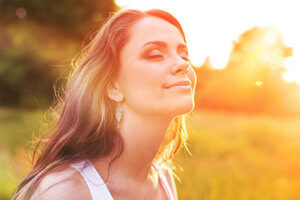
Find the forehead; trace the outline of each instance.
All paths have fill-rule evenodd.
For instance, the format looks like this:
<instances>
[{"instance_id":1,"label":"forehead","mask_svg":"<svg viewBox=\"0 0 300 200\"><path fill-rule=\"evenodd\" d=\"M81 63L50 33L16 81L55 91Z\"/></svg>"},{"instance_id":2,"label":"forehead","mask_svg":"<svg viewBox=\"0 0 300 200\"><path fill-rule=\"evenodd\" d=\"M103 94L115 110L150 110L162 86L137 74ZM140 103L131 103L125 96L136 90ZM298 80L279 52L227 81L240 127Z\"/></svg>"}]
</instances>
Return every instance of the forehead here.
<instances>
[{"instance_id":1,"label":"forehead","mask_svg":"<svg viewBox=\"0 0 300 200\"><path fill-rule=\"evenodd\" d=\"M184 41L179 30L175 26L168 22L159 18L155 17L147 17L140 20L131 27L130 32L130 38L129 43L131 43L131 45L136 45L141 47L144 44L150 41L163 41L169 44L170 45L176 45L179 43L184 43Z\"/></svg>"}]
</instances>

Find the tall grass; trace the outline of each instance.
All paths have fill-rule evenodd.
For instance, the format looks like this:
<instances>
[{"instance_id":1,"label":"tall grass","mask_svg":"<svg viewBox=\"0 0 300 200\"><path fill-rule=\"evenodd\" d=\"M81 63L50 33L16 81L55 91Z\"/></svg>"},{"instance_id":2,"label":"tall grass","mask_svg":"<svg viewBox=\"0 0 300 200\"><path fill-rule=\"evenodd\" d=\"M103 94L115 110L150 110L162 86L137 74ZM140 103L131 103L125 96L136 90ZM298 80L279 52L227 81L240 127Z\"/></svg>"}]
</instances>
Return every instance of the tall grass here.
<instances>
[{"instance_id":1,"label":"tall grass","mask_svg":"<svg viewBox=\"0 0 300 200\"><path fill-rule=\"evenodd\" d=\"M9 198L19 181L23 178L30 169L31 165L30 160L30 153L32 149L32 142L33 136L38 134L41 130L42 126L43 116L44 115L43 111L26 111L3 108L0 108L0 200L5 200Z\"/></svg>"},{"instance_id":2,"label":"tall grass","mask_svg":"<svg viewBox=\"0 0 300 200\"><path fill-rule=\"evenodd\" d=\"M190 149L192 157L182 151L175 161L184 169L178 174L182 182L176 181L180 199L225 200L293 200L300 199L300 163L299 157L300 153L300 118L283 118L263 116L254 116L239 114L205 111L201 111L193 114L188 121L188 125L190 134Z\"/></svg>"},{"instance_id":3,"label":"tall grass","mask_svg":"<svg viewBox=\"0 0 300 200\"><path fill-rule=\"evenodd\" d=\"M300 118L282 118L266 116L258 116L223 112L201 111L192 114L188 119L188 130L190 134L189 146L192 156L183 151L178 154L175 161L183 170L178 170L177 174L181 180L176 182L179 198L183 200L191 200L196 199L209 200L300 200L300 162L299 158L300 152ZM33 135L43 132L44 111L21 111L0 109L0 200L6 200L22 177L30 170L30 164L29 153L33 147L29 145Z\"/></svg>"}]
</instances>

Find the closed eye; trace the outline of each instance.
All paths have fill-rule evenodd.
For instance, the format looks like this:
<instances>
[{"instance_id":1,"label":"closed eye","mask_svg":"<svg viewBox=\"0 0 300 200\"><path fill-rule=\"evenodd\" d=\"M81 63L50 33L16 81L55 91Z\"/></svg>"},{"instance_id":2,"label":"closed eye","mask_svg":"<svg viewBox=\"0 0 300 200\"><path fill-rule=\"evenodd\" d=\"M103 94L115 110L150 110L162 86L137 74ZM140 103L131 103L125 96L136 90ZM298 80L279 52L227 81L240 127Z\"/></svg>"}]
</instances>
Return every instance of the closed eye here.
<instances>
[{"instance_id":1,"label":"closed eye","mask_svg":"<svg viewBox=\"0 0 300 200\"><path fill-rule=\"evenodd\" d=\"M188 54L186 52L182 52L179 54L181 57L181 58L187 61L189 61Z\"/></svg>"},{"instance_id":2,"label":"closed eye","mask_svg":"<svg viewBox=\"0 0 300 200\"><path fill-rule=\"evenodd\" d=\"M147 54L147 58L151 59L162 58L163 56L159 50L152 50L151 52Z\"/></svg>"},{"instance_id":3,"label":"closed eye","mask_svg":"<svg viewBox=\"0 0 300 200\"><path fill-rule=\"evenodd\" d=\"M151 59L162 58L164 56L158 55L154 55L147 58Z\"/></svg>"}]
</instances>

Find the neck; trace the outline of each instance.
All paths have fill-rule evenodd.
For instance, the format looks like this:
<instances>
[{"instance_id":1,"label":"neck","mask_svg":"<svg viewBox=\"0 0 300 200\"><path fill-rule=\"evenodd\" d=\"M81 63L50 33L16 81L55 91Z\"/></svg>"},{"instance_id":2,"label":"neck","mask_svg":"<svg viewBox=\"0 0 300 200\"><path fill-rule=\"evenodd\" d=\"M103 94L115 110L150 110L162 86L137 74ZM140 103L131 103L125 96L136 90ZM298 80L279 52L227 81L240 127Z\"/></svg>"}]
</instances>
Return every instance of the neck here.
<instances>
[{"instance_id":1,"label":"neck","mask_svg":"<svg viewBox=\"0 0 300 200\"><path fill-rule=\"evenodd\" d=\"M137 182L144 182L148 180L151 172L151 167L153 163L153 160L157 153L164 139L168 128L173 118L161 115L157 116L150 116L142 117L133 112L123 112L126 114L123 118L120 123L120 127L118 130L122 137L124 143L123 147L123 151L120 157L112 163L111 168L111 172L109 176L113 176L127 180L133 180ZM97 163L95 163L95 164L97 168Z\"/></svg>"}]
</instances>

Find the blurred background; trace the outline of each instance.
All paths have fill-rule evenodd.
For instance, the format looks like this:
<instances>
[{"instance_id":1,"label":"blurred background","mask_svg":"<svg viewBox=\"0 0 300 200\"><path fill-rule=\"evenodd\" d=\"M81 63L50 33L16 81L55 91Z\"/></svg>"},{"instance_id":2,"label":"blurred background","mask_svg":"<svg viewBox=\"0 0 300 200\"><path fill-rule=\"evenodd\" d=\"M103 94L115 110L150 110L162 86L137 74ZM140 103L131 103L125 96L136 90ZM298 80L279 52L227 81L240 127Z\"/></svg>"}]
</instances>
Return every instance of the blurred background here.
<instances>
[{"instance_id":1,"label":"blurred background","mask_svg":"<svg viewBox=\"0 0 300 200\"><path fill-rule=\"evenodd\" d=\"M31 165L30 160L33 147L31 141L46 130L47 116L46 112L55 96L54 88L60 93L71 66L71 60L90 39L91 35L97 31L107 17L119 9L134 8L144 9L153 8L165 9L175 15L182 24L186 34L190 53L190 58L197 75L197 83L195 101L195 110L187 119L190 155L185 151L181 151L176 158L176 165L183 167L177 173L180 180L176 180L179 199L226 200L296 200L300 199L300 75L300 38L300 28L296 20L300 18L294 1L219 1L215 0L197 1L174 1L92 0L62 0L58 1L16 0L0 0L0 200L7 200L19 181L29 172Z\"/></svg>"}]
</instances>

